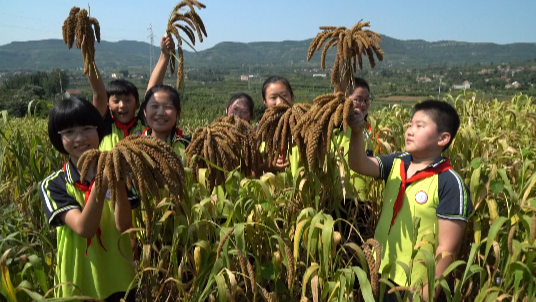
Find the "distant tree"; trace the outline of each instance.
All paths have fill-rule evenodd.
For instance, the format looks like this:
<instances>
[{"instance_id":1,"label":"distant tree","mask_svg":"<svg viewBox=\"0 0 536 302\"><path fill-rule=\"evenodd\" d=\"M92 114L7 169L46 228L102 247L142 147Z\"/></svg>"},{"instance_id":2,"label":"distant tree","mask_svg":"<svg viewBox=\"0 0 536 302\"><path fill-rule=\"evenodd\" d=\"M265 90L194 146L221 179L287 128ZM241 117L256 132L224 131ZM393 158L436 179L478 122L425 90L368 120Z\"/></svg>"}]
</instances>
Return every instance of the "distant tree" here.
<instances>
[{"instance_id":1,"label":"distant tree","mask_svg":"<svg viewBox=\"0 0 536 302\"><path fill-rule=\"evenodd\" d=\"M0 110L8 110L9 116L18 117L22 117L26 115L28 111L28 106L32 100L36 101L43 98L45 96L45 92L42 87L31 85L26 85L17 90L11 90L4 94L9 97L5 98L3 92L0 105Z\"/></svg>"},{"instance_id":2,"label":"distant tree","mask_svg":"<svg viewBox=\"0 0 536 302\"><path fill-rule=\"evenodd\" d=\"M47 78L44 83L43 87L48 97L54 97L56 94L65 92L69 86L69 78L65 71L58 69L54 69L49 73Z\"/></svg>"},{"instance_id":3,"label":"distant tree","mask_svg":"<svg viewBox=\"0 0 536 302\"><path fill-rule=\"evenodd\" d=\"M126 78L128 78L129 74L129 71L125 69L124 70L120 70L119 73L120 73Z\"/></svg>"}]
</instances>

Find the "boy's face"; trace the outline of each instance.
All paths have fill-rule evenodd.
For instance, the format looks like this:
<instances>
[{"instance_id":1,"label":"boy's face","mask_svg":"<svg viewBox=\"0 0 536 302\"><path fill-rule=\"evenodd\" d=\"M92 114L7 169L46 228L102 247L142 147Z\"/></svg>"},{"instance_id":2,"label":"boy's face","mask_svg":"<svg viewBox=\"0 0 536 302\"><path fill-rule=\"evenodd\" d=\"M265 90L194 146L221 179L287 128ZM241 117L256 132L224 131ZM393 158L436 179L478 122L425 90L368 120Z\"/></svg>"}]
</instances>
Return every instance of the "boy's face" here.
<instances>
[{"instance_id":1,"label":"boy's face","mask_svg":"<svg viewBox=\"0 0 536 302\"><path fill-rule=\"evenodd\" d=\"M410 153L414 157L428 157L437 153L441 154L442 150L450 140L450 134L447 132L438 133L437 125L427 113L423 111L416 111L412 118L405 133L405 141L406 151Z\"/></svg>"},{"instance_id":2,"label":"boy's face","mask_svg":"<svg viewBox=\"0 0 536 302\"><path fill-rule=\"evenodd\" d=\"M109 98L108 105L110 109L115 120L123 124L127 124L132 121L139 106L139 103L132 94L127 95L113 95Z\"/></svg>"},{"instance_id":3,"label":"boy's face","mask_svg":"<svg viewBox=\"0 0 536 302\"><path fill-rule=\"evenodd\" d=\"M354 91L348 98L353 101L354 109L360 109L361 111L364 115L368 114L368 110L371 102L369 93L368 89L361 87L356 88Z\"/></svg>"}]
</instances>

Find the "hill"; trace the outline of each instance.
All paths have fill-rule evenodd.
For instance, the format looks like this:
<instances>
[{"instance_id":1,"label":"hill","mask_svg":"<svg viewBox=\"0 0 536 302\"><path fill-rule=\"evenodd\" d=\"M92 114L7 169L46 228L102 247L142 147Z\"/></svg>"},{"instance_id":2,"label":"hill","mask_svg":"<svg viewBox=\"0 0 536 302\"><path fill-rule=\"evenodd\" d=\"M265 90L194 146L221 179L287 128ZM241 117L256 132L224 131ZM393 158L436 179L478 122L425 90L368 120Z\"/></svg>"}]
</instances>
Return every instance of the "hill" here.
<instances>
[{"instance_id":1,"label":"hill","mask_svg":"<svg viewBox=\"0 0 536 302\"><path fill-rule=\"evenodd\" d=\"M536 58L536 43L518 43L502 45L491 43L475 43L452 41L429 42L421 40L399 40L383 35L381 45L385 53L384 61L378 64L377 68L416 68L428 66L456 65L482 63L520 62ZM307 52L311 39L302 41L260 42L243 43L231 42L222 42L209 49L197 52L185 51L186 67L204 67L209 66L236 67L244 65L295 66L319 67L320 53L316 54L310 63L306 62ZM51 39L38 41L14 42L0 47L0 71L19 70L46 70L55 68L72 69L81 67L81 55L78 49L67 49L62 40ZM150 46L147 42L129 41L109 42L103 41L96 45L96 60L100 68L148 68ZM326 65L330 66L334 59L334 49L327 54ZM159 48L152 46L156 57L159 52Z\"/></svg>"}]
</instances>

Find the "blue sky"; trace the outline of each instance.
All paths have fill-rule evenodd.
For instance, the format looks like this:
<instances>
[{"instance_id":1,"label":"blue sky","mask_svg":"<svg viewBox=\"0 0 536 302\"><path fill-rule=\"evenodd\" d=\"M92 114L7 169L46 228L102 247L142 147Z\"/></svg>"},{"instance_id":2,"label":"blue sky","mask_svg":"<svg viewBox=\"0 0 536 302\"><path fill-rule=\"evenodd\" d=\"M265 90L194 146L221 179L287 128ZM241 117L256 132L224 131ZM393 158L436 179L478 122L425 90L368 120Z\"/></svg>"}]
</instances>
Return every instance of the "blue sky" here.
<instances>
[{"instance_id":1,"label":"blue sky","mask_svg":"<svg viewBox=\"0 0 536 302\"><path fill-rule=\"evenodd\" d=\"M203 43L196 43L196 49L203 50L223 41L248 42L265 41L302 40L314 37L319 31L318 27L323 25L351 27L361 19L372 22L370 29L397 39L422 39L427 41L450 40L473 42L491 42L501 44L520 42L536 42L536 28L534 18L536 14L536 3L532 0L513 0L509 1L483 0L417 1L409 0L369 1L355 0L285 0L260 1L256 0L200 0L208 7L198 12L204 22L208 35ZM164 33L169 13L178 0L129 1L107 0L90 0L91 14L100 21L102 39L108 41L128 40L149 41L147 29L151 23L156 37L155 45ZM72 6L87 7L87 1L47 0L0 0L0 46L11 42L54 38L61 39L61 27Z\"/></svg>"}]
</instances>

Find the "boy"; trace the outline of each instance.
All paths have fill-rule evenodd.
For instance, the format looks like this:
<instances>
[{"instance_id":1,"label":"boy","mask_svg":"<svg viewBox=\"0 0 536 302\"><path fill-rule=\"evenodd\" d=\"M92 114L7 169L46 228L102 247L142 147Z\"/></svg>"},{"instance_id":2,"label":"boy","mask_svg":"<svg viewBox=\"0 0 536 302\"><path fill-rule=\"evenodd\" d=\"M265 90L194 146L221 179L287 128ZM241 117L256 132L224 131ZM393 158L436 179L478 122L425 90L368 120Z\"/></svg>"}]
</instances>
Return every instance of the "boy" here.
<instances>
[{"instance_id":1,"label":"boy","mask_svg":"<svg viewBox=\"0 0 536 302\"><path fill-rule=\"evenodd\" d=\"M93 105L100 113L104 120L105 126L105 135L99 147L100 150L110 150L122 139L133 134L141 134L145 127L140 120L136 118L136 112L140 105L138 90L135 85L128 81L121 79L111 81L106 88L95 64L94 68L90 68L90 71L87 76L91 87L93 91ZM163 48L161 53L166 53L169 60L169 51L165 51ZM85 59L85 48L82 46L82 54ZM166 44L163 46L161 41L161 46L166 48Z\"/></svg>"},{"instance_id":2,"label":"boy","mask_svg":"<svg viewBox=\"0 0 536 302\"><path fill-rule=\"evenodd\" d=\"M360 109L355 109L348 124L353 130L350 142L349 163L350 168L361 174L383 179L386 183L381 215L375 234L375 239L380 243L382 250L380 273L390 263L394 264L385 277L390 279L398 286L412 286L419 283L424 284L423 295L427 297L428 289L426 268L419 260L423 258L422 253L418 252L413 262L411 261L414 244L425 242L421 247L437 257L443 255L437 264L435 278L438 279L456 256L462 243L465 228L472 209L469 193L462 179L452 168L448 159L440 155L448 148L455 136L459 127L460 119L454 108L448 103L430 99L414 106L411 120L405 134L406 152L384 156L366 157L362 129L364 122L364 116ZM412 265L411 281L407 279L403 269L396 262ZM396 301L394 294L385 297L385 301ZM442 287L437 287L435 291L434 299L438 297Z\"/></svg>"}]
</instances>

